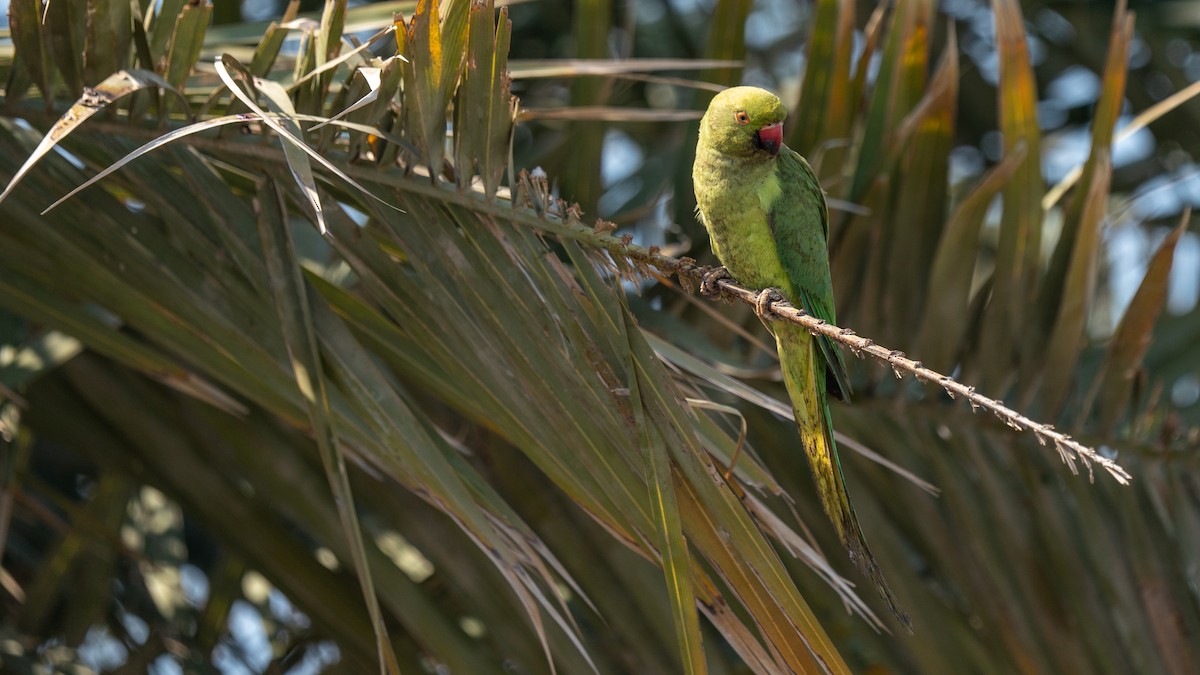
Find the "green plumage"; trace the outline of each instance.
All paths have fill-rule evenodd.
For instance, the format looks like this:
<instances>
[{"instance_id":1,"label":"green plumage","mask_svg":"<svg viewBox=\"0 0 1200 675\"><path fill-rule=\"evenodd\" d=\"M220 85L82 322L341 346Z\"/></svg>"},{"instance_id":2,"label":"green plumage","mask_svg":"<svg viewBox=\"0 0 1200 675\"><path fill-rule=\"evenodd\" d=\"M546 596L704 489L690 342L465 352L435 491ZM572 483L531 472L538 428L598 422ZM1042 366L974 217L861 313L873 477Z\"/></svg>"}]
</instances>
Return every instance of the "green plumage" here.
<instances>
[{"instance_id":1,"label":"green plumage","mask_svg":"<svg viewBox=\"0 0 1200 675\"><path fill-rule=\"evenodd\" d=\"M712 248L729 273L743 285L760 289L774 288L814 317L835 323L835 313L827 246L828 218L824 194L810 166L802 156L778 143L786 111L779 99L768 91L751 87L736 87L715 96L702 121L693 174L698 214L709 234ZM907 617L900 611L866 543L848 497L833 437L827 394L827 375L846 399L851 393L842 353L829 338L812 336L807 330L787 322L773 322L785 385L790 395L800 436L825 510L853 561L871 578L895 615L907 625Z\"/></svg>"}]
</instances>

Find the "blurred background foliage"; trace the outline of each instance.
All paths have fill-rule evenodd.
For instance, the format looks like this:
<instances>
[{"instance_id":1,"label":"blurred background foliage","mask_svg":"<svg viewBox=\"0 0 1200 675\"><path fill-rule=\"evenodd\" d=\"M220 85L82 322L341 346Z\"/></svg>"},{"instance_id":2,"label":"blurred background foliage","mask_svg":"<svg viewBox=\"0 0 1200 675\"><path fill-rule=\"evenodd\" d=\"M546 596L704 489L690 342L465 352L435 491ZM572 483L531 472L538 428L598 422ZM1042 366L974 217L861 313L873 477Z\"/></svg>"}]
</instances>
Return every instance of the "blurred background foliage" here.
<instances>
[{"instance_id":1,"label":"blurred background foliage","mask_svg":"<svg viewBox=\"0 0 1200 675\"><path fill-rule=\"evenodd\" d=\"M1189 3L1114 3L976 1L594 0L510 2L511 39L488 6L445 0L441 36L415 20L401 40L375 33L417 3L227 2L52 2L9 0L0 47L0 176L6 185L79 93L122 67L155 72L179 88L198 119L250 110L223 90L213 57L291 88L281 99L260 83L258 105L329 118L372 91L353 60L297 81L374 37L364 56L409 55L411 65L378 59L381 97L346 116L366 128L304 130L305 140L402 215L333 177L314 183L332 239L317 235L315 212L293 177L321 167L281 147L263 121L205 133L140 159L43 217L44 207L143 142L188 122L183 106L146 79L114 85L126 97L78 127L0 203L0 658L5 672L371 672L385 640L403 672L549 672L548 652L560 672L820 672L979 672L1195 673L1200 667L1200 487L1195 474L1200 401L1200 241L1184 213L1200 201L1200 107L1187 93L1200 76L1196 15ZM900 468L843 448L852 499L890 581L915 622L913 636L874 616L844 578L859 583L815 502L792 425L770 411L783 389L749 307L707 304L622 256L623 243L590 223L599 215L638 245L710 261L693 209L689 171L698 118L714 88L742 82L772 88L789 103L788 143L812 159L833 202L831 251L841 323L979 387L1115 456L1135 477L1131 487L1073 476L1051 449L872 363L856 365L856 401L834 407L836 428ZM455 92L462 54L469 74L505 66L522 105L511 138L511 165L541 170L519 185L518 210L484 197L509 167L506 82L483 77ZM715 480L745 421L750 449L730 482ZM379 606L372 618L354 570L369 568ZM548 215L555 195L581 204L584 219ZM1163 116L1128 134L1138 115L1178 95ZM660 565L687 583L685 596L668 593ZM1063 196L1051 191L1078 166L1083 172ZM682 619L695 593L704 621Z\"/></svg>"}]
</instances>

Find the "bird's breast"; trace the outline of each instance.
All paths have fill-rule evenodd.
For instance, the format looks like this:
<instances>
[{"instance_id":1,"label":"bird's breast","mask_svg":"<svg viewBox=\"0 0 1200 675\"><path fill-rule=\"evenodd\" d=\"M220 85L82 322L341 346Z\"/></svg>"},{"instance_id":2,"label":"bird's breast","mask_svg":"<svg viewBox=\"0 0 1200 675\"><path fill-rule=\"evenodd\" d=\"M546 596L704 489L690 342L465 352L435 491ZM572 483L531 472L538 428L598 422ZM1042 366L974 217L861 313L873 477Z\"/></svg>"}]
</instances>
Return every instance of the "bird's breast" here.
<instances>
[{"instance_id":1,"label":"bird's breast","mask_svg":"<svg viewBox=\"0 0 1200 675\"><path fill-rule=\"evenodd\" d=\"M764 171L749 171L742 167L717 166L715 171L705 170L699 157L694 178L698 181L696 189L698 209L709 235L714 252L733 277L744 285L760 288L768 287L787 288L788 280L779 257L769 218L770 206L782 191L769 163Z\"/></svg>"}]
</instances>

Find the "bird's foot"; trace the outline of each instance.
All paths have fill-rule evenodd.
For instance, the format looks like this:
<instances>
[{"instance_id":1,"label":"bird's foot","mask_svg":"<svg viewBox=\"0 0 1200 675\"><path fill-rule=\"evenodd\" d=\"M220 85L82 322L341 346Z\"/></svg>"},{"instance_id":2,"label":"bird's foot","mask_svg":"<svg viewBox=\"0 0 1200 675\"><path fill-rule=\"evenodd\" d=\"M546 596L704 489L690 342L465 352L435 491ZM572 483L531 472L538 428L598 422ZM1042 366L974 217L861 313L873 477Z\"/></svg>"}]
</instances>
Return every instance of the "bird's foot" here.
<instances>
[{"instance_id":1,"label":"bird's foot","mask_svg":"<svg viewBox=\"0 0 1200 675\"><path fill-rule=\"evenodd\" d=\"M774 288L767 288L760 291L757 295L755 301L755 311L758 316L765 321L772 321L780 318L778 314L774 312L772 306L775 302L786 300L778 289Z\"/></svg>"},{"instance_id":2,"label":"bird's foot","mask_svg":"<svg viewBox=\"0 0 1200 675\"><path fill-rule=\"evenodd\" d=\"M722 290L718 283L721 279L732 279L732 277L724 266L713 267L702 275L699 292L706 297L717 297L721 295Z\"/></svg>"}]
</instances>

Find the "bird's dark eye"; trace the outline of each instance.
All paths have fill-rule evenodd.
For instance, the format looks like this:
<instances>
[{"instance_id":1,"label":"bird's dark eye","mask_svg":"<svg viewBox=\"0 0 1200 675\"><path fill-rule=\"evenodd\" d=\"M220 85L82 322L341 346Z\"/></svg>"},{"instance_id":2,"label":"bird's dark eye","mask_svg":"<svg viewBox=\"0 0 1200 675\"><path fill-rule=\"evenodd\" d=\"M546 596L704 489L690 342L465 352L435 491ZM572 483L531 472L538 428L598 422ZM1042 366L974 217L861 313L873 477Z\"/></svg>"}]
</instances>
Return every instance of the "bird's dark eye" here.
<instances>
[{"instance_id":1,"label":"bird's dark eye","mask_svg":"<svg viewBox=\"0 0 1200 675\"><path fill-rule=\"evenodd\" d=\"M735 115L735 119L739 125L745 125L750 122L750 118L748 114L744 111L738 111Z\"/></svg>"}]
</instances>

